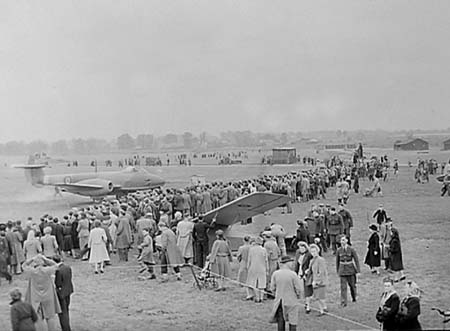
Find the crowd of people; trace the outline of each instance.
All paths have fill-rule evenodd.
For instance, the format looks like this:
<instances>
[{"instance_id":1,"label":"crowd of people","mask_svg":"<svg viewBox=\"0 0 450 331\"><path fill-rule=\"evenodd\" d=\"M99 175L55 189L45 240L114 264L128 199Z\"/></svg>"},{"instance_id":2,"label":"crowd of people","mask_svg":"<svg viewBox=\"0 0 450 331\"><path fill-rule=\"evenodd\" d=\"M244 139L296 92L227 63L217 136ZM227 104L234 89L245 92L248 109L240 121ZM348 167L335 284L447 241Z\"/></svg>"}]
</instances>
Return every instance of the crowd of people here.
<instances>
[{"instance_id":1,"label":"crowd of people","mask_svg":"<svg viewBox=\"0 0 450 331\"><path fill-rule=\"evenodd\" d=\"M54 318L58 313L63 330L70 330L69 315L70 295L73 291L71 285L61 286L61 274L67 273L67 267L61 261L68 257L88 261L92 264L94 274L105 273L105 265L111 264L111 254L117 253L119 262L128 261L130 248L135 247L139 253L137 260L141 265L139 280L159 279L162 283L169 280L168 268L172 268L177 280L181 279L180 267L187 263L193 263L200 269L207 269L217 280L216 291L226 291L226 282L231 276L232 255L230 245L221 229L215 232L216 239L210 246L208 233L215 225L204 222L202 215L245 194L269 191L288 195L291 199L285 207L288 213L293 212L290 204L325 198L328 188L336 186L336 207L329 204L313 203L306 219L297 221L298 227L290 247L286 247L286 233L282 225L274 223L255 237L246 237L237 254L239 269L237 279L246 289L246 300L259 303L268 298L275 298L272 320L278 323L280 331L287 321L292 327L298 324L298 294L305 297L305 312L310 314L312 301L317 300L320 317L327 312L327 289L329 278L324 254L335 254L336 272L340 280L342 308L347 306L348 286L353 301L357 300L357 274L361 272L358 255L351 245L352 215L346 206L351 188L356 194L355 182L359 175L357 167L335 161L329 167L278 175L266 175L258 178L228 182L219 182L180 189L160 189L130 194L117 200L105 200L99 205L71 209L62 218L44 214L37 222L30 217L25 223L10 221L0 227L0 275L11 281L12 275L26 272L30 280L25 301L30 303L33 309L17 308L22 303L18 291L11 292L13 310L29 311L26 315L27 321L46 323L50 330L54 325ZM375 274L380 274L381 260L385 261L385 270L392 272L391 282L399 282L405 279L399 233L381 204L372 217L376 220L369 228L371 232L365 262ZM44 308L43 301L32 300L39 285L32 280L57 273L55 284L45 279L47 290L43 295L48 300L50 294L57 298L54 308ZM397 320L408 321L414 313L406 303L395 314ZM295 249L294 260L287 255L287 249ZM154 265L161 265L161 275L157 277ZM12 308L13 325L19 324ZM377 314L377 319L384 319L383 314ZM389 330L388 322L382 325Z\"/></svg>"}]
</instances>

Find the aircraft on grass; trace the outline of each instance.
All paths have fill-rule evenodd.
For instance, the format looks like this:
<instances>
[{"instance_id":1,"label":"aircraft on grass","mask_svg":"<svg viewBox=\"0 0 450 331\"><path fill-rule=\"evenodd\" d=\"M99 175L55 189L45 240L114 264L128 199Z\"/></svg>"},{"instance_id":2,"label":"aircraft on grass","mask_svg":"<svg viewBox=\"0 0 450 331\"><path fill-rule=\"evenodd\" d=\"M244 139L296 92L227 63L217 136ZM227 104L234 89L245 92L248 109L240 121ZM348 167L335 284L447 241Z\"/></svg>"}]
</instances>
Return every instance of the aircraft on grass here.
<instances>
[{"instance_id":1,"label":"aircraft on grass","mask_svg":"<svg viewBox=\"0 0 450 331\"><path fill-rule=\"evenodd\" d=\"M214 230L222 229L226 234L233 224L240 222L246 224L251 222L251 218L257 215L262 214L272 209L285 205L290 199L287 195L277 194L269 192L257 192L242 196L215 209L210 211L203 215L203 219L205 223L210 224L214 221ZM241 244L241 241L235 244L232 241L232 248L237 250L237 246ZM210 231L209 233L210 237L214 237L215 231ZM214 240L210 240L211 244Z\"/></svg>"},{"instance_id":2,"label":"aircraft on grass","mask_svg":"<svg viewBox=\"0 0 450 331\"><path fill-rule=\"evenodd\" d=\"M35 164L31 158L29 164L21 165L14 165L11 167L25 169L25 174L28 181L34 186L38 187L47 185L55 187L56 192L62 191L89 197L94 199L99 199L105 196L112 195L120 196L132 192L151 189L163 186L166 183L164 179L148 172L144 168L128 167L120 171L114 171L70 174L50 175L45 175L43 169L48 166L45 164Z\"/></svg>"}]
</instances>

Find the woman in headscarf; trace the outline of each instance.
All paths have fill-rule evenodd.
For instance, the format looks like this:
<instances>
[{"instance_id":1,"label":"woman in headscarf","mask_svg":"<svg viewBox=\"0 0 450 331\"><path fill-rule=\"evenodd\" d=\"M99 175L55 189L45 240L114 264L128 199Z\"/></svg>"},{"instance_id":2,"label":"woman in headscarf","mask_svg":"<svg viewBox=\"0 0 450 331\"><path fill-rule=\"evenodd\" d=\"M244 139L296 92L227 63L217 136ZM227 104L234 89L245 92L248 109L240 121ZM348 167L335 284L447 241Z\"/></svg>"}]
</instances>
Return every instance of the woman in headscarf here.
<instances>
[{"instance_id":1,"label":"woman in headscarf","mask_svg":"<svg viewBox=\"0 0 450 331\"><path fill-rule=\"evenodd\" d=\"M379 307L376 316L377 321L382 324L382 330L388 331L391 330L393 331L397 329L396 320L396 316L398 312L399 308L400 300L398 295L395 290L392 279L387 278L383 280L384 284L384 290L381 296Z\"/></svg>"},{"instance_id":2,"label":"woman in headscarf","mask_svg":"<svg viewBox=\"0 0 450 331\"><path fill-rule=\"evenodd\" d=\"M401 244L399 236L399 233L397 229L393 227L391 230L392 237L389 243L389 254L390 262L389 262L391 270L395 272L394 281L395 282L401 281L405 279L403 271L404 267L403 266L402 253Z\"/></svg>"},{"instance_id":3,"label":"woman in headscarf","mask_svg":"<svg viewBox=\"0 0 450 331\"><path fill-rule=\"evenodd\" d=\"M216 238L211 249L211 253L209 259L211 263L211 270L213 274L219 275L218 283L218 287L215 291L224 291L225 289L223 285L224 283L224 278L229 278L231 274L231 266L232 258L230 246L224 237L224 232L221 230L216 230Z\"/></svg>"},{"instance_id":4,"label":"woman in headscarf","mask_svg":"<svg viewBox=\"0 0 450 331\"><path fill-rule=\"evenodd\" d=\"M406 297L402 300L400 305L400 309L397 315L397 330L409 330L413 331L417 330L421 330L421 326L418 320L418 316L420 315L420 301L421 291L416 282L408 281L406 285Z\"/></svg>"},{"instance_id":5,"label":"woman in headscarf","mask_svg":"<svg viewBox=\"0 0 450 331\"><path fill-rule=\"evenodd\" d=\"M295 255L294 262L294 270L299 277L303 282L305 301L305 309L307 314L311 312L310 305L311 298L313 294L312 279L312 274L309 268L312 257L311 253L309 251L309 246L305 241L301 241L297 243L298 248Z\"/></svg>"},{"instance_id":6,"label":"woman in headscarf","mask_svg":"<svg viewBox=\"0 0 450 331\"><path fill-rule=\"evenodd\" d=\"M42 252L42 248L41 243L38 238L35 237L35 231L32 229L28 231L26 242L25 240L24 245L24 251L26 260L29 260L36 256Z\"/></svg>"},{"instance_id":7,"label":"woman in headscarf","mask_svg":"<svg viewBox=\"0 0 450 331\"><path fill-rule=\"evenodd\" d=\"M369 227L371 234L368 241L368 250L365 259L364 263L370 267L372 273L377 273L379 276L379 268L381 264L381 257L380 242L378 232L378 228L376 224L371 224Z\"/></svg>"},{"instance_id":8,"label":"woman in headscarf","mask_svg":"<svg viewBox=\"0 0 450 331\"><path fill-rule=\"evenodd\" d=\"M47 325L48 331L52 331L56 330L56 315L62 312L61 310L59 302L52 277L57 270L58 264L42 255L40 254L29 260L23 263L23 269L29 280L25 300L32 305L38 316L38 320L37 324L42 328L38 330L45 329L45 324Z\"/></svg>"}]
</instances>

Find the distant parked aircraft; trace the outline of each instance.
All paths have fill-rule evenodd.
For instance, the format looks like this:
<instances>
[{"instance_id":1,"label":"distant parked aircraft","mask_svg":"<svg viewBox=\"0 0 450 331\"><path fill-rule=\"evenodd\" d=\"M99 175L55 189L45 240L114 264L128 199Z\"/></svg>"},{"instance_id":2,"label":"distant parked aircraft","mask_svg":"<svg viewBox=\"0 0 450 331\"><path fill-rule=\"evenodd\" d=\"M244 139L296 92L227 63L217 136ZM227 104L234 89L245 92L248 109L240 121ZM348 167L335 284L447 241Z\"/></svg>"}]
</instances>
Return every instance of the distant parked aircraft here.
<instances>
[{"instance_id":1,"label":"distant parked aircraft","mask_svg":"<svg viewBox=\"0 0 450 331\"><path fill-rule=\"evenodd\" d=\"M28 181L34 186L41 186L45 185L54 186L57 191L67 192L93 198L98 198L110 195L120 196L132 192L160 187L165 184L165 180L158 176L150 173L142 168L128 167L120 171L114 171L70 174L50 175L45 175L43 169L48 166L44 164L34 164L34 159L30 157L29 164L21 165L13 165L14 168L20 168L25 169L25 174Z\"/></svg>"}]
</instances>

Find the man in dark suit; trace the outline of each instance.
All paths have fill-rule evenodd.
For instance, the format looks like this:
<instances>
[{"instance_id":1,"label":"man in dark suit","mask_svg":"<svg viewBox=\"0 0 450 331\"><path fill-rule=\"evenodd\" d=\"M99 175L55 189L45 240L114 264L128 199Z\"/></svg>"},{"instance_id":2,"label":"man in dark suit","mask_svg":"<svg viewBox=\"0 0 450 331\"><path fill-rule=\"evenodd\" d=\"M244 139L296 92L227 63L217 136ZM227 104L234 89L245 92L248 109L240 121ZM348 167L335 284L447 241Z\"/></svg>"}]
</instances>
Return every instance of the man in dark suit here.
<instances>
[{"instance_id":1,"label":"man in dark suit","mask_svg":"<svg viewBox=\"0 0 450 331\"><path fill-rule=\"evenodd\" d=\"M52 258L58 264L58 268L55 274L55 285L56 289L62 312L59 315L60 324L63 331L71 331L69 313L70 297L73 292L72 276L72 272L71 267L63 263L61 257L58 255Z\"/></svg>"}]
</instances>

